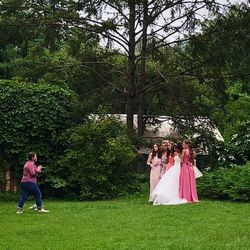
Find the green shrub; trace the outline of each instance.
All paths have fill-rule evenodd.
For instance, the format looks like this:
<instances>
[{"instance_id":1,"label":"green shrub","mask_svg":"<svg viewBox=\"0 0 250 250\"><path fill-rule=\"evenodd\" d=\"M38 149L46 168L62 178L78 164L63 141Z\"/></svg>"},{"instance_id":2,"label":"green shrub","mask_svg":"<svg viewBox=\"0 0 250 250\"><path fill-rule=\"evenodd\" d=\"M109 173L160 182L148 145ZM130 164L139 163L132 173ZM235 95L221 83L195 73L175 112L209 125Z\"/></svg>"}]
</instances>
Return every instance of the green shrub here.
<instances>
[{"instance_id":1,"label":"green shrub","mask_svg":"<svg viewBox=\"0 0 250 250\"><path fill-rule=\"evenodd\" d=\"M0 80L0 168L4 168L4 162L10 165L11 172L16 174L16 177L21 177L23 164L26 159L27 152L34 151L39 154L40 163L48 165L52 162L62 150L62 146L58 143L58 139L64 131L71 126L71 114L75 107L77 102L77 97L72 91L56 86L45 84L36 84L20 82L16 80Z\"/></svg>"},{"instance_id":2,"label":"green shrub","mask_svg":"<svg viewBox=\"0 0 250 250\"><path fill-rule=\"evenodd\" d=\"M221 168L208 172L204 172L204 177L197 179L197 184L199 195L203 197L208 198L223 200L244 201L250 201L250 162L244 166L237 166L230 168Z\"/></svg>"},{"instance_id":3,"label":"green shrub","mask_svg":"<svg viewBox=\"0 0 250 250\"><path fill-rule=\"evenodd\" d=\"M0 200L6 202L16 201L15 202L20 198L20 196L19 192L18 194L14 194L11 192L6 192L4 193L0 193Z\"/></svg>"},{"instance_id":4,"label":"green shrub","mask_svg":"<svg viewBox=\"0 0 250 250\"><path fill-rule=\"evenodd\" d=\"M226 141L214 141L210 143L209 154L209 159L208 164L210 168L226 167L230 167L238 165L242 165L246 164L246 162L250 161L250 120L245 120L247 121L240 122L235 129L235 133L231 138Z\"/></svg>"},{"instance_id":5,"label":"green shrub","mask_svg":"<svg viewBox=\"0 0 250 250\"><path fill-rule=\"evenodd\" d=\"M60 177L54 182L53 186L62 189L66 187L77 194L80 200L91 199L99 199L115 197L134 192L140 188L135 170L133 166L136 156L130 140L123 124L113 118L105 118L97 121L90 121L85 124L69 130L63 137L63 141L67 150L53 170L55 177Z\"/></svg>"}]
</instances>

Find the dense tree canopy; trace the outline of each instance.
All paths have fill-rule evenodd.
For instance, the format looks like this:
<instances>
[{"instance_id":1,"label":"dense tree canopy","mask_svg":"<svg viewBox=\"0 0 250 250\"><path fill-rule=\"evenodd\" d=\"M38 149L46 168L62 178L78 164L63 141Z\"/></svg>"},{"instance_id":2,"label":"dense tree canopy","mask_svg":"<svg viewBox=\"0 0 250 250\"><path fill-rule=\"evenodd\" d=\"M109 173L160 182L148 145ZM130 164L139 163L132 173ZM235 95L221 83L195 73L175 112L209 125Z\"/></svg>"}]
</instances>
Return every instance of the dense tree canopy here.
<instances>
[{"instance_id":1,"label":"dense tree canopy","mask_svg":"<svg viewBox=\"0 0 250 250\"><path fill-rule=\"evenodd\" d=\"M84 1L21 1L14 0L10 1L3 1L1 7L3 15L2 23L5 27L11 24L16 30L20 24L27 34L24 40L19 41L19 46L21 45L22 54L26 54L31 42L37 41L44 47L51 51L55 51L60 45L60 41L67 41L74 36L74 31L81 31L81 37L95 42L100 40L108 43L106 49L122 56L124 61L123 65L108 61L100 57L96 60L91 61L91 66L85 61L80 60L82 66L92 71L107 86L112 87L112 91L123 101L123 109L127 114L127 124L129 129L133 131L133 114L138 113L138 134L143 134L144 126L143 116L148 108L145 98L149 92L159 88L159 84L167 85L171 80L166 73L164 77L156 68L152 78L149 73L148 63L150 59L150 54L154 54L159 48L166 47L170 47L174 44L181 44L188 40L198 22L199 11L205 9L209 12L214 13L218 13L223 5L214 0L206 1L147 1L149 0L139 1L134 0L126 1L99 1L94 0ZM96 64L101 64L103 65L108 64L108 68L114 68L111 72L114 78L110 75L104 74ZM111 49L113 44L119 51Z\"/></svg>"}]
</instances>

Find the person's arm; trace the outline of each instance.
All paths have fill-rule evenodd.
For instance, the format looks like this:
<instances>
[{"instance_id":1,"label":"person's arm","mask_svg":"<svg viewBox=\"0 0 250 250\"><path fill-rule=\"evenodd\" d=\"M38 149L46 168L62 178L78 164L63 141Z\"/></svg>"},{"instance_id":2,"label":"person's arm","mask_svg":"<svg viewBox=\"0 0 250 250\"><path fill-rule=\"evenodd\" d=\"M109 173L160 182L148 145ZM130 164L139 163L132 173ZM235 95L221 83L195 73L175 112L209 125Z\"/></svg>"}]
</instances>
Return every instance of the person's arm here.
<instances>
[{"instance_id":1,"label":"person's arm","mask_svg":"<svg viewBox=\"0 0 250 250\"><path fill-rule=\"evenodd\" d=\"M40 173L42 168L41 166L36 167L34 163L27 163L26 166L25 166L31 177L36 177L37 173Z\"/></svg>"},{"instance_id":2,"label":"person's arm","mask_svg":"<svg viewBox=\"0 0 250 250\"><path fill-rule=\"evenodd\" d=\"M148 164L151 168L152 164L151 165L152 157L152 153L150 153L147 160L147 166Z\"/></svg>"}]
</instances>

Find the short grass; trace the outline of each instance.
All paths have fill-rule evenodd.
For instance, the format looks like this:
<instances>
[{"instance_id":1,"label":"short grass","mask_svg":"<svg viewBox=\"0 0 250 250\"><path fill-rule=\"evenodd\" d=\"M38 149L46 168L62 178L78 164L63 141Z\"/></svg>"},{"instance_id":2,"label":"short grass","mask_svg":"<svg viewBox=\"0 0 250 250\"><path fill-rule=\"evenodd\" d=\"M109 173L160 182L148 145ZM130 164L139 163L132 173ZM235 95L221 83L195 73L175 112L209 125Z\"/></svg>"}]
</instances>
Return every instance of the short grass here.
<instances>
[{"instance_id":1,"label":"short grass","mask_svg":"<svg viewBox=\"0 0 250 250\"><path fill-rule=\"evenodd\" d=\"M175 206L153 206L148 204L146 196L138 196L108 201L80 202L44 201L45 208L51 209L49 214L40 214L34 211L30 211L26 208L32 203L26 203L24 214L19 215L15 214L15 203L0 203L0 250L13 249L49 249L53 250L60 249L162 249L171 249L175 250L182 249L250 249L250 204L212 201L202 201L197 204L190 204Z\"/></svg>"}]
</instances>

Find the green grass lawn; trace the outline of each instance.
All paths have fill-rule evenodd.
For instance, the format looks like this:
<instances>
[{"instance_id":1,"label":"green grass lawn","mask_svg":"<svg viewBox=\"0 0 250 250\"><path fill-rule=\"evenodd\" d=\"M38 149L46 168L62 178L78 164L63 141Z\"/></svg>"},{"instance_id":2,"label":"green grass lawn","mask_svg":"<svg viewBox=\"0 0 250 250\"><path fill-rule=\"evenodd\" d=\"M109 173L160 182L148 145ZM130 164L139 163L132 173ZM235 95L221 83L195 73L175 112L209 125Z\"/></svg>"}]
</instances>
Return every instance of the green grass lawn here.
<instances>
[{"instance_id":1,"label":"green grass lawn","mask_svg":"<svg viewBox=\"0 0 250 250\"><path fill-rule=\"evenodd\" d=\"M202 201L197 204L190 204L175 206L153 206L147 203L147 197L141 196L108 201L80 202L44 201L45 208L51 209L49 214L43 214L28 210L29 203L25 204L26 209L20 216L15 213L16 203L0 202L0 249L81 249L174 249L250 249L250 204L210 201Z\"/></svg>"}]
</instances>

